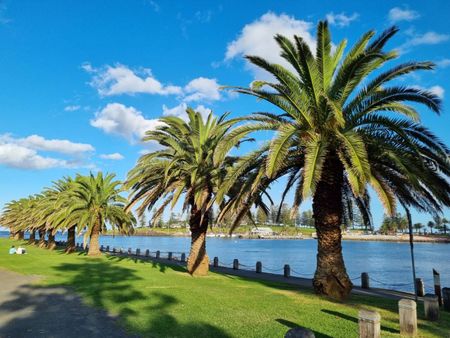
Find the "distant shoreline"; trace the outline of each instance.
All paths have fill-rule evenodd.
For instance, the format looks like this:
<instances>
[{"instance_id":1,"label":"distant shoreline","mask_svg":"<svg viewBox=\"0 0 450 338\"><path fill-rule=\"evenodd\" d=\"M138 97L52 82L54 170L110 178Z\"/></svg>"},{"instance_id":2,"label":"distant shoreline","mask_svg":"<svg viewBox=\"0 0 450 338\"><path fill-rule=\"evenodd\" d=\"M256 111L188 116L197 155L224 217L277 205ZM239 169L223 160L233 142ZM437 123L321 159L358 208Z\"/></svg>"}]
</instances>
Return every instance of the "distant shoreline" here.
<instances>
[{"instance_id":1,"label":"distant shoreline","mask_svg":"<svg viewBox=\"0 0 450 338\"><path fill-rule=\"evenodd\" d=\"M395 235L375 235L353 234L343 234L342 240L347 241L363 241L386 242L409 242L409 234ZM274 240L290 240L295 239L299 240L308 239L314 239L316 238L306 235L282 235L260 236L250 236L247 234L234 234L231 236L226 233L220 233L218 234L210 233L206 236L209 238L224 238L247 239L265 240L269 239ZM189 238L190 234L186 232L167 232L149 231L147 232L137 233L130 235L131 237L135 236L152 237L184 237ZM441 237L418 235L414 235L414 242L419 243L450 243L450 237ZM109 236L113 236L116 234L108 233L103 234Z\"/></svg>"}]
</instances>

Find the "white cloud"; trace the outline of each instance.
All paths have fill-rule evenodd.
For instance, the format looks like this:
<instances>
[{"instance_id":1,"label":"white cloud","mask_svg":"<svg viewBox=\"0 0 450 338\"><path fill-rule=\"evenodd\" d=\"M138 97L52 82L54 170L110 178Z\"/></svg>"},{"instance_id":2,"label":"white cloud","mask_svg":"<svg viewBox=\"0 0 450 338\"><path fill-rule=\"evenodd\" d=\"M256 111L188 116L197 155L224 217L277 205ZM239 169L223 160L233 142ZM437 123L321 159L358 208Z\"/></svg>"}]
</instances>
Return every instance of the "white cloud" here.
<instances>
[{"instance_id":1,"label":"white cloud","mask_svg":"<svg viewBox=\"0 0 450 338\"><path fill-rule=\"evenodd\" d=\"M99 69L94 68L88 63L84 63L81 68L93 75L90 85L96 89L101 96L110 96L114 95L143 93L161 95L181 94L182 90L179 86L164 85L153 76L150 69L144 68L136 71L131 69L124 65L118 64L114 66L107 65Z\"/></svg>"},{"instance_id":2,"label":"white cloud","mask_svg":"<svg viewBox=\"0 0 450 338\"><path fill-rule=\"evenodd\" d=\"M119 153L112 153L110 154L102 154L101 153L100 158L108 160L120 160L124 159L124 156Z\"/></svg>"},{"instance_id":3,"label":"white cloud","mask_svg":"<svg viewBox=\"0 0 450 338\"><path fill-rule=\"evenodd\" d=\"M408 33L411 36L409 40L407 40L404 44L400 46L399 51L401 53L405 53L409 51L413 47L424 45L435 45L449 40L450 35L446 34L442 34L431 31L427 32L423 34L417 34L412 31Z\"/></svg>"},{"instance_id":4,"label":"white cloud","mask_svg":"<svg viewBox=\"0 0 450 338\"><path fill-rule=\"evenodd\" d=\"M220 100L221 96L219 89L220 85L218 84L216 79L212 79L201 77L194 79L187 84L184 89L187 96L183 100L187 102L194 101L199 101L203 100L207 101Z\"/></svg>"},{"instance_id":5,"label":"white cloud","mask_svg":"<svg viewBox=\"0 0 450 338\"><path fill-rule=\"evenodd\" d=\"M188 117L186 111L187 107L188 107L186 103L182 103L172 108L169 108L165 105L163 105L163 116L174 116L182 118L182 119L187 120ZM198 105L197 107L192 109L198 112L205 118L210 112L211 114L211 109L207 108L206 107L202 105Z\"/></svg>"},{"instance_id":6,"label":"white cloud","mask_svg":"<svg viewBox=\"0 0 450 338\"><path fill-rule=\"evenodd\" d=\"M17 144L8 143L2 144L0 142L0 164L8 167L22 169L45 169L59 167L67 167L68 165L67 161L53 158L49 157L45 157L38 155L36 151L22 146Z\"/></svg>"},{"instance_id":7,"label":"white cloud","mask_svg":"<svg viewBox=\"0 0 450 338\"><path fill-rule=\"evenodd\" d=\"M82 107L79 105L68 105L70 106L66 106L64 109L64 111L76 111L80 109Z\"/></svg>"},{"instance_id":8,"label":"white cloud","mask_svg":"<svg viewBox=\"0 0 450 338\"><path fill-rule=\"evenodd\" d=\"M225 56L225 61L246 55L253 55L262 57L271 62L289 66L280 56L280 50L274 39L275 34L281 34L291 39L295 35L301 36L311 48L315 48L315 39L311 32L314 24L302 20L298 20L293 17L283 14L278 15L272 12L268 12L252 23L245 25L240 34L236 39L228 44ZM264 76L258 68L248 65L257 77Z\"/></svg>"},{"instance_id":9,"label":"white cloud","mask_svg":"<svg viewBox=\"0 0 450 338\"><path fill-rule=\"evenodd\" d=\"M445 68L450 66L450 59L445 58L441 60L436 62L436 64L438 67Z\"/></svg>"},{"instance_id":10,"label":"white cloud","mask_svg":"<svg viewBox=\"0 0 450 338\"><path fill-rule=\"evenodd\" d=\"M393 23L395 23L401 21L412 21L420 17L420 14L416 11L407 9L403 9L398 7L394 7L389 11L388 16L389 20Z\"/></svg>"},{"instance_id":11,"label":"white cloud","mask_svg":"<svg viewBox=\"0 0 450 338\"><path fill-rule=\"evenodd\" d=\"M142 68L138 71L134 71L127 66L119 64L112 66L107 65L97 69L88 63L84 63L81 67L87 72L93 75L90 85L96 89L101 96L109 96L125 94L132 95L140 93L159 95L177 95L178 99L186 102L197 101L213 101L221 99L221 95L219 90L220 86L215 78L211 78L199 77L192 80L184 87L171 85L164 85L154 78L151 73L150 69ZM65 109L70 110L80 109L79 106L70 106Z\"/></svg>"},{"instance_id":12,"label":"white cloud","mask_svg":"<svg viewBox=\"0 0 450 338\"><path fill-rule=\"evenodd\" d=\"M326 18L330 25L335 25L339 27L344 27L349 26L351 22L356 20L359 16L359 14L357 13L353 13L353 14L349 16L347 15L343 12L339 14L335 14L331 12L326 15Z\"/></svg>"},{"instance_id":13,"label":"white cloud","mask_svg":"<svg viewBox=\"0 0 450 338\"><path fill-rule=\"evenodd\" d=\"M0 142L7 143L11 143L19 145L29 149L36 150L60 153L68 155L80 155L87 152L92 152L95 150L93 146L89 144L79 143L72 142L68 140L58 139L45 139L44 137L37 135L31 135L27 137L23 138L14 138L9 134L0 135Z\"/></svg>"},{"instance_id":14,"label":"white cloud","mask_svg":"<svg viewBox=\"0 0 450 338\"><path fill-rule=\"evenodd\" d=\"M411 87L421 90L425 90L430 92L434 94L443 100L445 92L444 88L438 85L432 86L427 88L422 86L415 85Z\"/></svg>"},{"instance_id":15,"label":"white cloud","mask_svg":"<svg viewBox=\"0 0 450 338\"><path fill-rule=\"evenodd\" d=\"M94 151L94 149L90 144L75 143L65 140L49 140L37 135L32 135L25 138L15 138L8 134L0 135L0 164L9 167L23 169L44 169L60 167L65 168L72 168L84 166L81 157L88 152ZM40 155L38 151L52 152L75 156L75 159L61 159Z\"/></svg>"},{"instance_id":16,"label":"white cloud","mask_svg":"<svg viewBox=\"0 0 450 338\"><path fill-rule=\"evenodd\" d=\"M426 89L440 98L444 98L444 94L445 92L444 88L438 85L436 85Z\"/></svg>"},{"instance_id":17,"label":"white cloud","mask_svg":"<svg viewBox=\"0 0 450 338\"><path fill-rule=\"evenodd\" d=\"M109 103L100 111L95 114L95 118L90 121L90 124L94 127L101 129L106 133L119 135L125 138L130 142L134 143L136 140L140 140L144 135L147 130L153 130L158 126L162 124L158 119L146 119L142 114L142 112L131 106L128 107L119 103Z\"/></svg>"}]
</instances>

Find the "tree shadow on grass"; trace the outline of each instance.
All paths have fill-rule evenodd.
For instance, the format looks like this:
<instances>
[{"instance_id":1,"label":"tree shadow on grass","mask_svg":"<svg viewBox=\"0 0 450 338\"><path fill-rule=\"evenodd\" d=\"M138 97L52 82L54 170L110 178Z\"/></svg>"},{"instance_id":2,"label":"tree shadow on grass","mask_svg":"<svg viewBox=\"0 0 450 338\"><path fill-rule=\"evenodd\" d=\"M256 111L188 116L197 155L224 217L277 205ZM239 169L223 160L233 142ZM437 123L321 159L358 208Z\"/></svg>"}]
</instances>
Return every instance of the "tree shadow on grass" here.
<instances>
[{"instance_id":1,"label":"tree shadow on grass","mask_svg":"<svg viewBox=\"0 0 450 338\"><path fill-rule=\"evenodd\" d=\"M65 287L41 287L34 285L23 285L15 288L15 290L7 295L8 299L0 304L0 337L15 337L32 338L40 336L45 337L63 337L67 338L86 337L105 337L118 338L127 336L127 332L117 324L116 319L108 315L105 311L84 305L79 297Z\"/></svg>"},{"instance_id":2,"label":"tree shadow on grass","mask_svg":"<svg viewBox=\"0 0 450 338\"><path fill-rule=\"evenodd\" d=\"M358 324L358 319L354 317L335 311L324 309L322 309L321 312L338 317L346 320L351 321ZM381 330L387 332L398 334L400 333L400 331L395 329L394 329L381 325Z\"/></svg>"},{"instance_id":3,"label":"tree shadow on grass","mask_svg":"<svg viewBox=\"0 0 450 338\"><path fill-rule=\"evenodd\" d=\"M152 292L152 299L149 299L153 304L146 307L144 311L153 314L152 318L146 322L144 330L144 336L153 335L163 337L194 337L199 338L203 337L220 338L231 338L232 336L224 330L210 324L192 320L188 323L180 323L170 312L172 306L179 304L179 300L168 293L158 292ZM195 313L192 314L192 319L195 319Z\"/></svg>"},{"instance_id":4,"label":"tree shadow on grass","mask_svg":"<svg viewBox=\"0 0 450 338\"><path fill-rule=\"evenodd\" d=\"M113 309L119 316L121 322L129 329L145 337L154 336L159 337L173 336L182 337L229 337L223 330L212 325L196 321L195 313L193 314L190 322L186 324L178 322L176 318L168 312L170 307L179 303L178 299L171 295L169 290L167 294L153 291L144 293L142 289L142 283L136 283L143 280L135 270L115 263L115 260L108 257L107 260L101 259L88 259L80 263L66 263L56 267L58 271L66 276L70 276L69 280L64 285L74 289L97 307ZM182 266L164 266L177 271L183 271ZM135 324L145 317L146 312L150 314L147 320L143 323ZM158 262L154 267L160 269ZM142 306L143 301L147 304L152 304Z\"/></svg>"},{"instance_id":5,"label":"tree shadow on grass","mask_svg":"<svg viewBox=\"0 0 450 338\"><path fill-rule=\"evenodd\" d=\"M283 319L277 318L279 319L276 319L277 322L285 326L290 329L297 327L301 327L301 326L291 321ZM320 338L333 338L333 337L326 334L321 333L310 329L311 328L306 328L314 332L315 337Z\"/></svg>"}]
</instances>

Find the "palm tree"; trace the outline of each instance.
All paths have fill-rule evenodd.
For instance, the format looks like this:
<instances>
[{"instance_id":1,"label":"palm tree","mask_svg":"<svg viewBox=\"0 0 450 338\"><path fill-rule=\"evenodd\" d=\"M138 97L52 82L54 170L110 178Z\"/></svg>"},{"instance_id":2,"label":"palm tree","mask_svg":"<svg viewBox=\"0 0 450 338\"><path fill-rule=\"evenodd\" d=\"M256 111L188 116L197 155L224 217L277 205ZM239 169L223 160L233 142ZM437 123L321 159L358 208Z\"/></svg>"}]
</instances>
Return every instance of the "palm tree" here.
<instances>
[{"instance_id":1,"label":"palm tree","mask_svg":"<svg viewBox=\"0 0 450 338\"><path fill-rule=\"evenodd\" d=\"M413 226L416 231L416 233L417 233L425 226L421 223L415 223Z\"/></svg>"},{"instance_id":2,"label":"palm tree","mask_svg":"<svg viewBox=\"0 0 450 338\"><path fill-rule=\"evenodd\" d=\"M270 73L275 81L254 81L250 88L230 87L235 91L257 97L274 105L281 113L255 113L249 116L250 124L238 127L241 137L258 130L272 130L276 133L266 154L267 158L263 165L269 179L283 172L289 175L287 189L294 188L294 210L307 198L312 197L314 218L318 239L317 265L313 283L316 292L338 299L346 298L352 287L343 260L341 242L341 227L348 201L355 201L361 211L368 210L368 185L374 188L388 215L394 215L397 202L407 207L414 207L420 211L435 212L450 204L450 197L448 149L442 142L419 122L419 114L410 103L424 105L436 113L440 112L440 98L428 91L406 86L389 85L391 81L418 70L431 70L434 64L428 62L409 62L398 65L381 73L374 74L376 70L397 57L397 52L383 50L386 44L398 29L394 27L387 30L373 40L374 32L369 30L344 57L345 39L333 49L327 22L319 22L315 55L302 37L294 36L294 41L280 35L274 37L281 51L281 57L288 63L289 67L271 63L258 56L246 56L250 62Z\"/></svg>"},{"instance_id":3,"label":"palm tree","mask_svg":"<svg viewBox=\"0 0 450 338\"><path fill-rule=\"evenodd\" d=\"M445 218L438 216L440 215L436 215L433 217L433 221L429 221L428 223L428 227L430 227L432 234L432 229L434 228L444 232L446 235L447 225L450 222Z\"/></svg>"},{"instance_id":4,"label":"palm tree","mask_svg":"<svg viewBox=\"0 0 450 338\"><path fill-rule=\"evenodd\" d=\"M125 212L124 207L127 200L120 195L119 185L122 183L114 179L115 174L108 174L104 175L100 172L96 175L83 176L77 175L73 189L69 189L71 198L70 207L66 208L59 216L62 221L57 223L59 227L70 229L75 224L79 225L78 233L84 230L84 245L89 241L89 245L88 256L94 256L101 255L99 244L99 237L102 232L105 231L108 225L114 229L118 229L120 233L128 234L132 232L135 220L132 214Z\"/></svg>"},{"instance_id":5,"label":"palm tree","mask_svg":"<svg viewBox=\"0 0 450 338\"><path fill-rule=\"evenodd\" d=\"M137 212L140 216L146 209L151 210L158 201L162 201L153 214L152 224L157 224L167 207L173 208L183 197L183 211L189 211L189 225L191 233L191 247L187 267L189 273L193 275L206 275L209 269L209 261L206 251L206 236L212 208L219 188L225 183L224 179L228 170L236 159L227 155L229 151L241 142L241 137L235 137L231 128L237 120L226 120L227 114L215 119L211 112L204 121L201 114L188 108L187 112L188 118L187 122L177 117L163 117L160 121L164 124L153 131L147 131L143 141L148 142L157 142L161 149L142 156L135 167L129 172L126 186L131 189L130 202L127 209L131 209L136 203L140 202Z\"/></svg>"},{"instance_id":6,"label":"palm tree","mask_svg":"<svg viewBox=\"0 0 450 338\"><path fill-rule=\"evenodd\" d=\"M77 182L73 179L69 177L65 177L54 182L52 187L46 190L51 197L46 199L47 203L46 209L49 214L47 222L51 224L53 234L59 229L67 230L67 242L65 250L66 253L70 253L76 251L76 222L63 227L66 223L67 213L72 206L73 200L72 201L73 190L76 186Z\"/></svg>"}]
</instances>

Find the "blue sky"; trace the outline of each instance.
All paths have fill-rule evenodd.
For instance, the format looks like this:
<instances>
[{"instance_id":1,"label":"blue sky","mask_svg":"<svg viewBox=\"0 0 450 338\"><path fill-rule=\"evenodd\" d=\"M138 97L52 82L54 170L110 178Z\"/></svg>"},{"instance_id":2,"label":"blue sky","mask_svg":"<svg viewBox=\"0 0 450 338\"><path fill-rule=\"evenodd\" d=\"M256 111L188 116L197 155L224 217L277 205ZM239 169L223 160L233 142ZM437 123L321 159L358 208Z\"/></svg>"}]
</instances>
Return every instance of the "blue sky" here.
<instances>
[{"instance_id":1,"label":"blue sky","mask_svg":"<svg viewBox=\"0 0 450 338\"><path fill-rule=\"evenodd\" d=\"M122 180L142 152L152 149L139 143L139 139L145 130L156 126L161 115L182 115L186 104L206 113L211 108L217 115L229 110L235 116L273 108L252 98L219 91L219 85L246 85L265 74L249 66L241 57L245 54L256 54L277 62L278 53L271 37L276 33L301 35L309 42L313 41L317 21L328 17L335 43L346 37L351 45L362 34L371 28L380 31L395 23L402 29L389 46L400 50L401 56L397 62L413 59L434 61L438 65L435 71L406 77L402 83L430 89L444 99L443 115L438 117L422 108L423 122L450 145L450 113L447 101L450 91L448 80L450 73L450 30L448 25L449 1L408 2L382 1L373 2L351 1L190 1L62 1L0 1L0 206L9 200L35 193L62 176L93 170L113 172ZM383 212L378 202L373 202L374 223L381 221ZM428 221L428 215L414 214L414 221ZM280 187L274 185L272 194L278 199ZM259 141L271 135L260 134Z\"/></svg>"}]
</instances>

